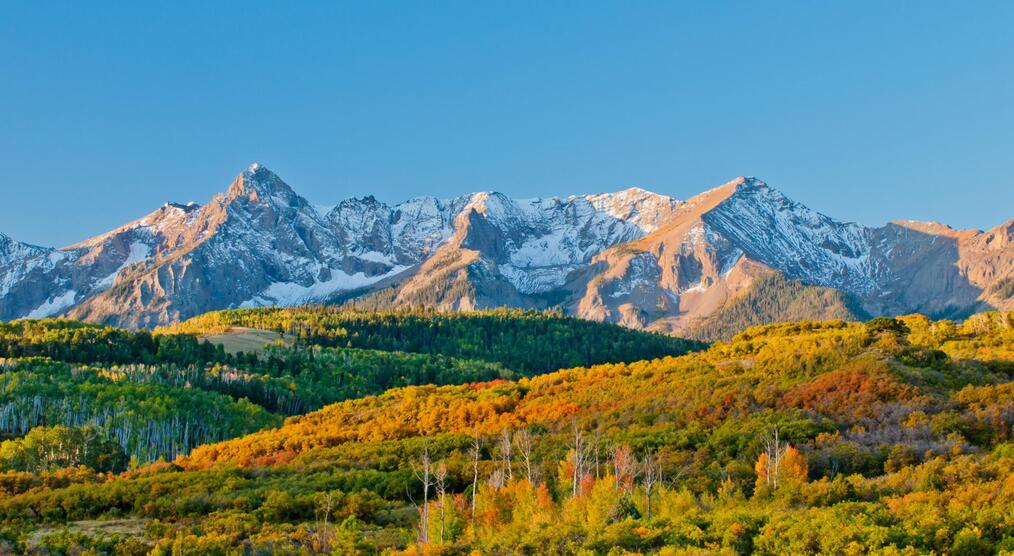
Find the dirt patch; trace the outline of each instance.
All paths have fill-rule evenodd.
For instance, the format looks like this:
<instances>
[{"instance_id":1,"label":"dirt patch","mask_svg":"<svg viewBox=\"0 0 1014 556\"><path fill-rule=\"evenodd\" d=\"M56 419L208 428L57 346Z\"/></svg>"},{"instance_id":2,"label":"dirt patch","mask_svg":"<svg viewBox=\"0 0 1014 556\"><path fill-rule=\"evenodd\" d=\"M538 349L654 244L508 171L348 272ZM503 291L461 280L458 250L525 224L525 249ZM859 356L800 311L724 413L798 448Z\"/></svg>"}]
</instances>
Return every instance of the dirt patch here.
<instances>
[{"instance_id":1,"label":"dirt patch","mask_svg":"<svg viewBox=\"0 0 1014 556\"><path fill-rule=\"evenodd\" d=\"M68 522L65 526L55 527L51 526L43 527L34 532L30 540L32 546L38 545L42 538L49 535L59 533L65 530L69 532L83 534L93 537L108 537L116 535L123 537L131 537L143 541L145 525L151 520L136 518L132 519L88 520Z\"/></svg>"},{"instance_id":2,"label":"dirt patch","mask_svg":"<svg viewBox=\"0 0 1014 556\"><path fill-rule=\"evenodd\" d=\"M201 337L209 342L222 345L227 353L234 354L239 352L250 353L259 353L264 351L265 347L279 342L285 345L292 345L291 338L284 338L279 332L243 327L232 327L226 334L210 335Z\"/></svg>"}]
</instances>

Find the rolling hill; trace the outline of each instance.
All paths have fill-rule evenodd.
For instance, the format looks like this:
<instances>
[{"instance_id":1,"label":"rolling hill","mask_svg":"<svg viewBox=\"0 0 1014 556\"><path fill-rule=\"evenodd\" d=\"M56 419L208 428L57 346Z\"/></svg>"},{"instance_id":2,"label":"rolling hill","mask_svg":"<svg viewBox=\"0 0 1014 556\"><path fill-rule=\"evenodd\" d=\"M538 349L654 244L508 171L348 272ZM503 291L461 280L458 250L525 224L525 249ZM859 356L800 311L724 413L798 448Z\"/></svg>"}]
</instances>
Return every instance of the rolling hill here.
<instances>
[{"instance_id":1,"label":"rolling hill","mask_svg":"<svg viewBox=\"0 0 1014 556\"><path fill-rule=\"evenodd\" d=\"M958 323L915 316L858 323L806 321L751 328L704 351L673 357L562 370L529 378L440 386L409 386L334 404L253 434L196 448L187 456L113 476L88 471L0 474L0 520L8 547L69 546L134 553L226 553L248 551L292 553L488 553L589 554L642 553L819 554L838 553L995 553L1012 548L1014 392L1014 316L987 312ZM93 531L98 518L114 518L136 524L134 532L106 538Z\"/></svg>"}]
</instances>

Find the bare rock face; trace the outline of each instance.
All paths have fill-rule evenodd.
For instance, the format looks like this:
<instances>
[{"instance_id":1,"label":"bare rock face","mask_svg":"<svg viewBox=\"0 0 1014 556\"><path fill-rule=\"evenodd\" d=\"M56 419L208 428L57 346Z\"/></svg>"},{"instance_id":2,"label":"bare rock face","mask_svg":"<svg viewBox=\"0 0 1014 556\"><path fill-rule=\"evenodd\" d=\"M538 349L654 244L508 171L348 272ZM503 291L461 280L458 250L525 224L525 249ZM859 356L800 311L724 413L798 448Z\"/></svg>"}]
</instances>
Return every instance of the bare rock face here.
<instances>
[{"instance_id":1,"label":"bare rock face","mask_svg":"<svg viewBox=\"0 0 1014 556\"><path fill-rule=\"evenodd\" d=\"M314 207L268 169L254 164L206 205L169 203L146 216L107 233L62 249L31 246L0 235L0 320L59 315L131 327L149 327L176 322L212 309L338 301L355 296L357 304L388 307L425 305L449 310L500 306L557 307L580 317L673 333L702 329L698 325L721 309L746 323L750 307L766 307L757 318L777 318L778 311L757 296L773 296L772 272L793 280L796 293L782 312L805 315L811 302L813 316L845 314L845 303L857 314L886 315L913 312L956 318L987 308L1014 309L1014 220L987 232L954 230L943 225L903 221L875 229L838 221L804 207L755 178L740 178L684 201L634 188L614 193L521 200L490 191L447 200L422 196L390 207L370 196L345 200L326 210Z\"/></svg>"}]
</instances>

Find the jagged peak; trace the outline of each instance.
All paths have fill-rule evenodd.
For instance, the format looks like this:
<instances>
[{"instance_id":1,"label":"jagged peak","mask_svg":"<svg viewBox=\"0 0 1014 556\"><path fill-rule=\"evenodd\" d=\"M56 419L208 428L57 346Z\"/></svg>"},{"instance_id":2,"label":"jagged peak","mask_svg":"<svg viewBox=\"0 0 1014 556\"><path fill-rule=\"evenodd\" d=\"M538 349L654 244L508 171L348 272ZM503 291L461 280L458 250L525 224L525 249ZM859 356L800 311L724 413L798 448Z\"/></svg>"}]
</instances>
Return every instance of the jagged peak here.
<instances>
[{"instance_id":1,"label":"jagged peak","mask_svg":"<svg viewBox=\"0 0 1014 556\"><path fill-rule=\"evenodd\" d=\"M497 199L504 199L509 200L508 196L500 192L493 190L488 190L482 191L475 192L470 195L470 198L475 201L485 201L492 198Z\"/></svg>"},{"instance_id":2,"label":"jagged peak","mask_svg":"<svg viewBox=\"0 0 1014 556\"><path fill-rule=\"evenodd\" d=\"M161 230L192 219L198 214L203 205L193 201L183 203L168 201L158 208L151 212L116 228L62 248L68 250L88 249L104 243L110 238L117 235L142 230L148 230L144 233L156 233Z\"/></svg>"},{"instance_id":3,"label":"jagged peak","mask_svg":"<svg viewBox=\"0 0 1014 556\"><path fill-rule=\"evenodd\" d=\"M732 208L744 214L758 214L791 213L793 218L799 221L804 221L813 226L831 223L863 228L857 224L832 218L786 196L779 190L770 186L762 180L751 176L742 176L704 194L718 194L711 210L721 207Z\"/></svg>"},{"instance_id":4,"label":"jagged peak","mask_svg":"<svg viewBox=\"0 0 1014 556\"><path fill-rule=\"evenodd\" d=\"M15 247L19 246L19 242L11 238L7 235L1 232L0 233L0 254L5 253L11 250Z\"/></svg>"},{"instance_id":5,"label":"jagged peak","mask_svg":"<svg viewBox=\"0 0 1014 556\"><path fill-rule=\"evenodd\" d=\"M482 191L471 194L467 208L471 208L482 214L486 214L499 212L514 204L512 200L502 193L495 191Z\"/></svg>"},{"instance_id":6,"label":"jagged peak","mask_svg":"<svg viewBox=\"0 0 1014 556\"><path fill-rule=\"evenodd\" d=\"M746 221L753 221L756 225L771 226L769 219L786 219L800 225L815 229L819 227L834 226L846 226L857 232L864 227L853 223L836 220L793 200L762 180L752 176L741 176L689 199L681 210L680 222L700 218L708 219L717 216L721 219L730 219L741 222L736 226L744 226Z\"/></svg>"},{"instance_id":7,"label":"jagged peak","mask_svg":"<svg viewBox=\"0 0 1014 556\"><path fill-rule=\"evenodd\" d=\"M764 181L753 176L741 176L732 181L737 184L737 189L752 188L767 188L768 184Z\"/></svg>"},{"instance_id":8,"label":"jagged peak","mask_svg":"<svg viewBox=\"0 0 1014 556\"><path fill-rule=\"evenodd\" d=\"M692 198L689 202L699 198L719 199L719 203L734 198L738 201L776 205L782 207L804 207L799 203L789 198L776 188L772 187L764 180L751 176L741 176Z\"/></svg>"},{"instance_id":9,"label":"jagged peak","mask_svg":"<svg viewBox=\"0 0 1014 556\"><path fill-rule=\"evenodd\" d=\"M619 196L636 196L640 197L649 196L661 196L661 195L637 186L633 186L616 192L606 193L606 195Z\"/></svg>"},{"instance_id":10,"label":"jagged peak","mask_svg":"<svg viewBox=\"0 0 1014 556\"><path fill-rule=\"evenodd\" d=\"M386 206L386 204L376 199L374 195L371 194L360 197L353 197L347 198L339 202L338 206L357 206L361 205L380 206Z\"/></svg>"},{"instance_id":11,"label":"jagged peak","mask_svg":"<svg viewBox=\"0 0 1014 556\"><path fill-rule=\"evenodd\" d=\"M740 176L722 184L702 192L690 198L687 202L691 204L702 199L718 197L726 198L734 194L739 191L754 190L762 188L767 188L767 184L763 181L751 176Z\"/></svg>"},{"instance_id":12,"label":"jagged peak","mask_svg":"<svg viewBox=\"0 0 1014 556\"><path fill-rule=\"evenodd\" d=\"M292 188L276 174L261 164L255 162L237 176L228 190L228 195L233 198L246 195L252 193L268 195L280 195L287 198L297 196Z\"/></svg>"},{"instance_id":13,"label":"jagged peak","mask_svg":"<svg viewBox=\"0 0 1014 556\"><path fill-rule=\"evenodd\" d=\"M438 203L444 202L444 200L434 196L417 196L398 203L398 206L402 205L413 204Z\"/></svg>"},{"instance_id":14,"label":"jagged peak","mask_svg":"<svg viewBox=\"0 0 1014 556\"><path fill-rule=\"evenodd\" d=\"M372 195L368 195L361 197L354 197L343 199L328 212L328 218L335 219L341 217L348 217L351 213L360 215L367 212L390 212L390 207L385 203L378 200Z\"/></svg>"},{"instance_id":15,"label":"jagged peak","mask_svg":"<svg viewBox=\"0 0 1014 556\"><path fill-rule=\"evenodd\" d=\"M12 254L16 252L29 253L39 253L53 251L53 248L35 245L19 241L0 231L0 254Z\"/></svg>"},{"instance_id":16,"label":"jagged peak","mask_svg":"<svg viewBox=\"0 0 1014 556\"><path fill-rule=\"evenodd\" d=\"M642 202L648 200L654 200L666 202L681 202L673 197L634 186L620 191L584 195L584 198L592 202L605 200L610 201Z\"/></svg>"},{"instance_id":17,"label":"jagged peak","mask_svg":"<svg viewBox=\"0 0 1014 556\"><path fill-rule=\"evenodd\" d=\"M180 203L171 201L167 201L161 208L165 210L169 210L173 209L185 212L190 212L199 209L201 205L193 201L190 201L186 203Z\"/></svg>"},{"instance_id":18,"label":"jagged peak","mask_svg":"<svg viewBox=\"0 0 1014 556\"><path fill-rule=\"evenodd\" d=\"M395 215L401 216L407 214L420 214L435 215L443 211L449 207L456 207L460 208L465 206L471 201L472 195L465 195L453 198L440 198L433 196L421 196L412 198L401 202L393 206L393 211Z\"/></svg>"}]
</instances>

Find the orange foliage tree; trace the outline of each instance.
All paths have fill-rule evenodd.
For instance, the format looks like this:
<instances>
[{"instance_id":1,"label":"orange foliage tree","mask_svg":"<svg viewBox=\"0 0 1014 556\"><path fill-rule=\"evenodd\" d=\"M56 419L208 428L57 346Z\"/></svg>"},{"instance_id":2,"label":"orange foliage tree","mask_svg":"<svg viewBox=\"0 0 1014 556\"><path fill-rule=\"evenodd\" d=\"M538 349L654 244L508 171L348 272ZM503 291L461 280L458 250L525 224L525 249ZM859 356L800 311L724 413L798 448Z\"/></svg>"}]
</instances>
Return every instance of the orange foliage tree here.
<instances>
[{"instance_id":1,"label":"orange foliage tree","mask_svg":"<svg viewBox=\"0 0 1014 556\"><path fill-rule=\"evenodd\" d=\"M808 463L806 457L797 449L789 445L770 454L766 451L761 453L755 464L755 472L757 476L755 489L759 491L766 489L776 490L781 487L792 484L802 484L807 482L808 474Z\"/></svg>"}]
</instances>

